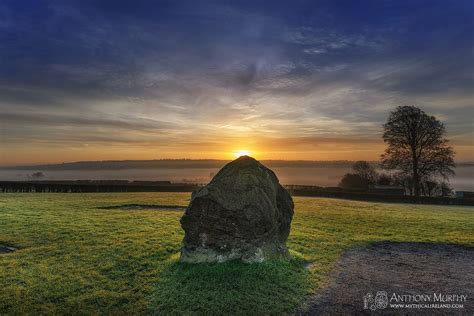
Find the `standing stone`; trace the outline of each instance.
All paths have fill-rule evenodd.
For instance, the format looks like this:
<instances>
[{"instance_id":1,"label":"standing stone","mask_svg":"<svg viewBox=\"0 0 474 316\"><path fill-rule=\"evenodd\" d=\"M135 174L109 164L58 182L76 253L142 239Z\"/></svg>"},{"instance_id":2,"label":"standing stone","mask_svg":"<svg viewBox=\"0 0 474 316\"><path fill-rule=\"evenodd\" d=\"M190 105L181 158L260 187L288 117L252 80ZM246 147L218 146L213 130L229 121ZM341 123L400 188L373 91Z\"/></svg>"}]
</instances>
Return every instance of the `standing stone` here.
<instances>
[{"instance_id":1,"label":"standing stone","mask_svg":"<svg viewBox=\"0 0 474 316\"><path fill-rule=\"evenodd\" d=\"M268 259L290 257L285 243L289 235L294 206L291 196L280 184L274 172L266 167L256 160L247 156L243 156L225 165L209 184L193 192L190 203L181 219L181 225L185 232L180 261L196 263L205 262L223 262L228 260L239 259L245 262L261 262Z\"/></svg>"}]
</instances>

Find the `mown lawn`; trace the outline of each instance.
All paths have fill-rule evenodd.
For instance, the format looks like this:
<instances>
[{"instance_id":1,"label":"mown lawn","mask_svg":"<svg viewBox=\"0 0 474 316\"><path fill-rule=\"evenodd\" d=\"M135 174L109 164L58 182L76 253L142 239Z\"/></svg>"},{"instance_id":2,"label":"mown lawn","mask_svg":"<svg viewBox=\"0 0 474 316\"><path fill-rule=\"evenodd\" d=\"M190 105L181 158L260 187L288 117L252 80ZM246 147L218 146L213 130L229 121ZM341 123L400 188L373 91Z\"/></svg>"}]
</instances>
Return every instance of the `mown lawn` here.
<instances>
[{"instance_id":1,"label":"mown lawn","mask_svg":"<svg viewBox=\"0 0 474 316\"><path fill-rule=\"evenodd\" d=\"M288 244L294 255L293 261L246 265L234 262L216 265L190 265L177 263L177 259L183 234L179 225L180 211L98 209L97 207L132 203L146 204L187 205L189 193L46 194L0 194L0 244L20 248L16 253L0 254L0 314L145 314L273 314L290 313L303 303L306 297L321 287L333 264L344 250L356 245L380 240L456 243L474 246L474 207L421 206L358 202L343 200L315 198L295 198L296 211ZM304 268L307 261L314 262L310 269Z\"/></svg>"}]
</instances>

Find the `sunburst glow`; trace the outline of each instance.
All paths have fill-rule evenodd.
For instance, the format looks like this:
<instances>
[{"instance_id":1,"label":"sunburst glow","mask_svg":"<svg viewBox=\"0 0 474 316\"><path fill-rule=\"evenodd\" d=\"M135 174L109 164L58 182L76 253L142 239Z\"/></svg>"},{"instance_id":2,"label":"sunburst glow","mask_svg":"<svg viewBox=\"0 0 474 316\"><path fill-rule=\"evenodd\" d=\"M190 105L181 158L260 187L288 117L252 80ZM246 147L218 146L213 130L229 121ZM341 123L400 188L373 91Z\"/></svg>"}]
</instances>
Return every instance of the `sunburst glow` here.
<instances>
[{"instance_id":1,"label":"sunburst glow","mask_svg":"<svg viewBox=\"0 0 474 316\"><path fill-rule=\"evenodd\" d=\"M233 153L235 158L238 158L242 156L251 156L251 152L247 150L240 150L238 151L237 151Z\"/></svg>"}]
</instances>

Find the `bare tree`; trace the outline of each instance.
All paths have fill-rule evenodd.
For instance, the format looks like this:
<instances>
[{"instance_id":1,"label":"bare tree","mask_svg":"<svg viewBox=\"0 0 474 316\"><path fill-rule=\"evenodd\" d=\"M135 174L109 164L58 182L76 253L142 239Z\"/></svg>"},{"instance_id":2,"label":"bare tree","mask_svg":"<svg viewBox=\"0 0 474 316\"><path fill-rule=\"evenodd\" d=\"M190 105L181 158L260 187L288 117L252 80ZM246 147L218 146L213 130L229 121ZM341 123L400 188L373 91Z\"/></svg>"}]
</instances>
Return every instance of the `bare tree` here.
<instances>
[{"instance_id":1,"label":"bare tree","mask_svg":"<svg viewBox=\"0 0 474 316\"><path fill-rule=\"evenodd\" d=\"M410 177L412 182L414 196L420 196L420 184L422 179L439 176L445 179L454 174L454 153L445 136L445 129L444 124L437 120L434 116L430 116L420 109L414 106L400 106L390 113L387 123L384 124L383 141L389 145L382 157L382 167L389 170L396 170L400 173Z\"/></svg>"},{"instance_id":2,"label":"bare tree","mask_svg":"<svg viewBox=\"0 0 474 316\"><path fill-rule=\"evenodd\" d=\"M343 177L339 183L338 186L342 188L349 189L367 190L369 184L366 179L365 179L361 177L357 174L348 173L343 176Z\"/></svg>"},{"instance_id":3,"label":"bare tree","mask_svg":"<svg viewBox=\"0 0 474 316\"><path fill-rule=\"evenodd\" d=\"M400 172L398 172L393 175L393 183L400 186L404 188L405 192L405 194L413 195L413 183L412 178L404 173Z\"/></svg>"},{"instance_id":4,"label":"bare tree","mask_svg":"<svg viewBox=\"0 0 474 316\"><path fill-rule=\"evenodd\" d=\"M366 161L358 161L353 164L352 169L354 173L358 175L362 178L364 179L370 184L374 183L377 180L378 176L377 172L376 172L375 168Z\"/></svg>"},{"instance_id":5,"label":"bare tree","mask_svg":"<svg viewBox=\"0 0 474 316\"><path fill-rule=\"evenodd\" d=\"M450 186L446 181L439 181L435 179L423 179L421 185L422 190L424 195L426 196L433 197L448 197L453 195L453 190Z\"/></svg>"},{"instance_id":6,"label":"bare tree","mask_svg":"<svg viewBox=\"0 0 474 316\"><path fill-rule=\"evenodd\" d=\"M389 185L394 184L394 178L389 174L384 173L380 173L377 178L376 180L376 184L381 185Z\"/></svg>"},{"instance_id":7,"label":"bare tree","mask_svg":"<svg viewBox=\"0 0 474 316\"><path fill-rule=\"evenodd\" d=\"M424 196L433 197L431 196L442 195L438 192L439 187L439 183L435 180L430 179L426 179L421 181L421 192L422 190Z\"/></svg>"},{"instance_id":8,"label":"bare tree","mask_svg":"<svg viewBox=\"0 0 474 316\"><path fill-rule=\"evenodd\" d=\"M378 178L378 174L375 169L372 165L365 161L356 161L352 166L353 173L349 173L345 174L337 186L348 189L361 189L366 190L370 184L374 184Z\"/></svg>"}]
</instances>

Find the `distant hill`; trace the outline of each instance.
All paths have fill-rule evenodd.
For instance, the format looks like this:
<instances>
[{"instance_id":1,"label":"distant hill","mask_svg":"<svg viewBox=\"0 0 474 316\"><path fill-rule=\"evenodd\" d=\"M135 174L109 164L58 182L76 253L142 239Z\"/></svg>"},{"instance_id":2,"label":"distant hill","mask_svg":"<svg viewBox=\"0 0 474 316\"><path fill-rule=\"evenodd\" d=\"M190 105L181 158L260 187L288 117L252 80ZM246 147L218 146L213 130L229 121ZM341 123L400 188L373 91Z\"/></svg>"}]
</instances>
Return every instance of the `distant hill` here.
<instances>
[{"instance_id":1,"label":"distant hill","mask_svg":"<svg viewBox=\"0 0 474 316\"><path fill-rule=\"evenodd\" d=\"M72 162L57 164L34 165L28 166L0 167L0 169L7 170L39 170L43 171L54 170L112 170L135 169L162 169L215 168L220 168L230 161L228 160L222 160L204 159L200 160L190 159L163 159L161 160L119 160L97 161L86 161ZM355 162L345 160L333 161L279 160L261 160L262 163L271 168L278 167L311 168L326 167L324 168L339 167L349 167ZM474 162L459 162L457 166L474 166ZM379 162L370 162L377 166Z\"/></svg>"},{"instance_id":2,"label":"distant hill","mask_svg":"<svg viewBox=\"0 0 474 316\"><path fill-rule=\"evenodd\" d=\"M157 168L170 169L201 168L220 168L230 161L226 160L221 160L205 159L201 160L185 159L164 159L162 160L132 160L88 161L84 161L56 164L35 165L27 166L4 167L0 169L42 170L44 171L53 170L110 170L133 169L159 169ZM314 167L344 167L352 165L353 161L308 161L262 160L262 162L269 167L299 167L303 168Z\"/></svg>"}]
</instances>

